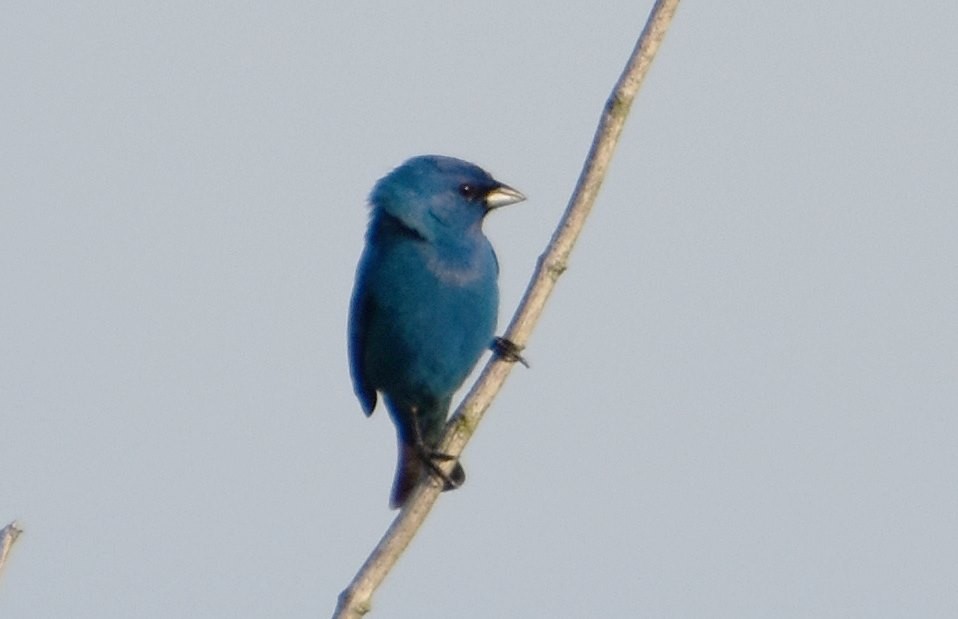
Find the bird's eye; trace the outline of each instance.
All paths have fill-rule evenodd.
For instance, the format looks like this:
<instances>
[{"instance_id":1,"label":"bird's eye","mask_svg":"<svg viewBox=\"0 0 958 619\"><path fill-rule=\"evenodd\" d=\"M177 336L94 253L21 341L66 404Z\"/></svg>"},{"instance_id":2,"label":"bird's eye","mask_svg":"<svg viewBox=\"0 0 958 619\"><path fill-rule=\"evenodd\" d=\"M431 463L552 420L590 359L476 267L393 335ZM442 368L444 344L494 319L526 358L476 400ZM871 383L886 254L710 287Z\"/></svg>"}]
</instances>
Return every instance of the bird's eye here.
<instances>
[{"instance_id":1,"label":"bird's eye","mask_svg":"<svg viewBox=\"0 0 958 619\"><path fill-rule=\"evenodd\" d=\"M469 183L465 183L459 186L459 193L463 196L469 199L475 198L477 194L477 190L475 186Z\"/></svg>"}]
</instances>

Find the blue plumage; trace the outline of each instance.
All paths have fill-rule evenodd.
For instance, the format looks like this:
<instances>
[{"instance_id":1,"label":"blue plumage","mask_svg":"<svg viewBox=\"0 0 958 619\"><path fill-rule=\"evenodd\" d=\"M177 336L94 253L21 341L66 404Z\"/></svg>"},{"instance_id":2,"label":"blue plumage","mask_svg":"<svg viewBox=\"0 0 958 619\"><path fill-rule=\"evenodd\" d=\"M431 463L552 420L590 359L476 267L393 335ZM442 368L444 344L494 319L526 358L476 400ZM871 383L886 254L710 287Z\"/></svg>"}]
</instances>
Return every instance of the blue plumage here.
<instances>
[{"instance_id":1,"label":"blue plumage","mask_svg":"<svg viewBox=\"0 0 958 619\"><path fill-rule=\"evenodd\" d=\"M358 267L350 311L349 332L349 357L354 389L365 413L371 415L380 392L397 429L399 460L390 506L401 507L423 471L424 459L440 439L454 392L459 388L493 338L498 310L497 262L494 250L480 228L485 215L492 209L524 200L524 196L471 163L449 157L420 155L405 162L377 183L370 196L372 210L366 237L366 245ZM465 477L458 464L450 479L458 485Z\"/></svg>"}]
</instances>

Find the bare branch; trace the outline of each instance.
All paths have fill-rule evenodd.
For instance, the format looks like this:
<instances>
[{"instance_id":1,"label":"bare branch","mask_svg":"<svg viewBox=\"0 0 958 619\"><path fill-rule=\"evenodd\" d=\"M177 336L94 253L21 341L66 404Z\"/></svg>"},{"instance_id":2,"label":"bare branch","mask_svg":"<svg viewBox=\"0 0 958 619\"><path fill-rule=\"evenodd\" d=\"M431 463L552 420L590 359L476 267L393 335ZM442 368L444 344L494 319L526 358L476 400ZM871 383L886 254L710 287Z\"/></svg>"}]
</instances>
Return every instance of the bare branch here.
<instances>
[{"instance_id":1,"label":"bare branch","mask_svg":"<svg viewBox=\"0 0 958 619\"><path fill-rule=\"evenodd\" d=\"M19 527L17 522L13 521L0 531L0 572L1 574L11 548L19 536L23 531Z\"/></svg>"},{"instance_id":2,"label":"bare branch","mask_svg":"<svg viewBox=\"0 0 958 619\"><path fill-rule=\"evenodd\" d=\"M568 257L594 203L635 96L664 37L680 0L657 0L641 35L624 70L607 101L588 156L571 199L545 252L541 255L529 286L504 336L520 350L524 347L559 276L566 268ZM432 476L425 476L348 587L340 595L334 619L357 619L370 611L371 597L419 529L438 497L442 485ZM438 450L455 457L459 456L491 402L502 386L516 359L494 355L484 368L479 378L451 418ZM451 472L454 462L444 464L447 473Z\"/></svg>"}]
</instances>

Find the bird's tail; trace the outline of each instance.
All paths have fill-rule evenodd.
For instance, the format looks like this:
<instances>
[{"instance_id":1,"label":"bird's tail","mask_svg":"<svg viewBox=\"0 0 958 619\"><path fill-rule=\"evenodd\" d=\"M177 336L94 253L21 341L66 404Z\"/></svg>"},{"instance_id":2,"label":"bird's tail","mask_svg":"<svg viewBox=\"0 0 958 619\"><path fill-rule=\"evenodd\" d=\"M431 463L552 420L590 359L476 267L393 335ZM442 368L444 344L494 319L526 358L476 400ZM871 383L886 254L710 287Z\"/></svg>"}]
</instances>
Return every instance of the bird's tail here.
<instances>
[{"instance_id":1,"label":"bird's tail","mask_svg":"<svg viewBox=\"0 0 958 619\"><path fill-rule=\"evenodd\" d=\"M418 482L423 473L427 472L429 467L424 459L430 456L424 453L415 446L399 440L399 458L389 506L394 509L401 508ZM461 465L457 462L442 490L449 490L461 486L465 479L465 474Z\"/></svg>"}]
</instances>

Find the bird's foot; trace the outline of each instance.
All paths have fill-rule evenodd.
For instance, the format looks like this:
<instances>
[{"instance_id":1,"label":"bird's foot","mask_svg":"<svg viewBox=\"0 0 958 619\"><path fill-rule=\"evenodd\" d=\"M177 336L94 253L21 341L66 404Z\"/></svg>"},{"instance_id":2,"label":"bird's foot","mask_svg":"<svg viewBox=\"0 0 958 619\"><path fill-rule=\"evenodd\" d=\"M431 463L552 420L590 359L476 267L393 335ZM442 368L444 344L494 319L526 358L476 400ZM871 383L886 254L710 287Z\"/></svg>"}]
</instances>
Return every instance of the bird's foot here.
<instances>
[{"instance_id":1,"label":"bird's foot","mask_svg":"<svg viewBox=\"0 0 958 619\"><path fill-rule=\"evenodd\" d=\"M508 362L518 362L527 368L531 367L521 353L524 349L510 340L503 337L495 337L490 347L493 352L500 358Z\"/></svg>"},{"instance_id":2,"label":"bird's foot","mask_svg":"<svg viewBox=\"0 0 958 619\"><path fill-rule=\"evenodd\" d=\"M454 456L431 449L421 444L417 449L418 454L421 460L426 466L430 473L442 480L444 491L459 488L464 482L464 474L462 468L457 464L450 474L446 474L439 465L439 463L457 460Z\"/></svg>"}]
</instances>

